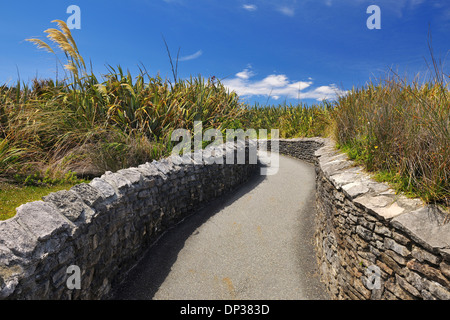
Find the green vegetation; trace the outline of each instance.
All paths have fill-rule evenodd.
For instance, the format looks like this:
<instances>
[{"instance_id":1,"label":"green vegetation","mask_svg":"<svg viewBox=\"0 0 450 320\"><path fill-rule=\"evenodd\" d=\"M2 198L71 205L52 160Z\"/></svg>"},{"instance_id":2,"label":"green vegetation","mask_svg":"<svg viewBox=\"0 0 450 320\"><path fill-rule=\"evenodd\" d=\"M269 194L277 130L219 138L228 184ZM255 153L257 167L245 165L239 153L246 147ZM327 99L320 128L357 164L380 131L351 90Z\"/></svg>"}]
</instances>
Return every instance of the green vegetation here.
<instances>
[{"instance_id":1,"label":"green vegetation","mask_svg":"<svg viewBox=\"0 0 450 320\"><path fill-rule=\"evenodd\" d=\"M421 85L416 82L409 84L395 76L350 92L333 103L325 102L311 106L302 105L252 106L243 104L235 92L230 92L215 78L205 79L200 76L180 81L174 71L174 83L157 76L153 77L142 67L136 78L121 68L108 66L108 72L101 80L87 70L85 63L68 28L63 21L56 20L60 30L50 29L45 31L52 44L62 50L67 61L64 66L67 73L64 80L35 79L31 85L19 82L13 86L0 85L0 220L13 216L15 207L23 203L39 199L50 192L69 188L75 184L100 175L107 170L115 171L169 155L175 143L169 140L174 129L183 128L193 130L193 122L201 119L204 131L213 128L221 130L230 129L279 129L281 138L325 136L334 138L340 148L369 171L374 172L377 179L390 182L399 190L428 201L450 206L449 174L450 170L450 121L449 88L444 75L436 69L436 78ZM58 57L50 45L40 39L27 39L33 43Z\"/></svg>"},{"instance_id":2,"label":"green vegetation","mask_svg":"<svg viewBox=\"0 0 450 320\"><path fill-rule=\"evenodd\" d=\"M50 193L70 189L73 185L89 181L77 178L75 173L69 172L57 178L49 176L47 171L44 176L37 172L24 178L18 174L13 177L18 183L10 183L0 182L0 221L5 220L14 216L16 212L15 209L26 202L41 200L42 198Z\"/></svg>"},{"instance_id":3,"label":"green vegetation","mask_svg":"<svg viewBox=\"0 0 450 320\"><path fill-rule=\"evenodd\" d=\"M258 105L246 107L246 112L242 115L241 120L242 127L258 129L267 129L269 133L271 129L279 129L279 134L280 138L310 137L319 136L325 136L329 135L332 121L331 117L332 105L324 101L322 104L309 106L300 104L295 106L291 105L283 105L262 107Z\"/></svg>"},{"instance_id":4,"label":"green vegetation","mask_svg":"<svg viewBox=\"0 0 450 320\"><path fill-rule=\"evenodd\" d=\"M8 219L14 216L16 212L16 208L27 202L41 200L42 198L50 193L69 189L76 184L88 182L88 180L78 178L74 172L68 172L64 174L58 173L52 173L51 177L48 169L43 176L39 171L33 174L25 177L17 173L11 178L16 182L0 182L0 221Z\"/></svg>"},{"instance_id":5,"label":"green vegetation","mask_svg":"<svg viewBox=\"0 0 450 320\"><path fill-rule=\"evenodd\" d=\"M6 184L2 183L0 186L0 221L8 219L14 216L16 212L16 208L23 204L28 202L33 201L41 200L43 196L45 196L50 193L62 190L67 190L74 185L70 184L60 184L52 186L29 186L31 185L23 186L19 186L12 184Z\"/></svg>"},{"instance_id":6,"label":"green vegetation","mask_svg":"<svg viewBox=\"0 0 450 320\"><path fill-rule=\"evenodd\" d=\"M390 182L399 190L412 195L421 197L425 202L434 202L450 206L450 103L449 89L444 77L440 76L421 85L416 82L409 84L396 77L375 84L371 83L361 89L354 89L348 94L338 100L333 116L336 127L335 132L335 139L342 149L369 171L374 172L379 180Z\"/></svg>"}]
</instances>

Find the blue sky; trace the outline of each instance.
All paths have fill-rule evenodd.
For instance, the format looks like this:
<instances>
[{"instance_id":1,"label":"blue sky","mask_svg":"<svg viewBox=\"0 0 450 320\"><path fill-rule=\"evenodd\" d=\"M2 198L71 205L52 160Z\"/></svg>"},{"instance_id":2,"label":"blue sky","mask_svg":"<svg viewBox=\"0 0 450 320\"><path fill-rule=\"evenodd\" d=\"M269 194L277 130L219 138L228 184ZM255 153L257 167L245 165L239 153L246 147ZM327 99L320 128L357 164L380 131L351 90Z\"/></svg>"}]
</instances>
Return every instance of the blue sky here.
<instances>
[{"instance_id":1,"label":"blue sky","mask_svg":"<svg viewBox=\"0 0 450 320\"><path fill-rule=\"evenodd\" d=\"M0 83L13 83L20 74L21 81L28 81L37 76L41 78L55 78L55 57L25 41L26 38L37 37L45 40L44 30L56 26L51 20L58 19L66 21L70 15L66 12L69 5L77 5L81 10L81 29L71 31L85 60L91 60L96 74L106 73L106 65L121 66L136 75L139 64L143 64L152 76L159 73L163 78L172 78L171 68L162 36L164 36L174 59L180 48L178 75L181 79L199 75L221 79L226 86L239 93L243 101L274 104L303 102L311 104L324 98L331 99L355 86L361 88L368 80L382 77L390 67L402 74L427 76L426 60L430 61L427 38L430 25L435 56L446 63L450 48L450 0L388 0L378 1L356 0L283 0L279 1L255 0L132 0L125 1L111 0L72 0L44 1L1 1L0 6ZM371 15L366 12L369 5L378 5L381 11L381 29L367 29L366 21ZM447 74L449 68L444 65Z\"/></svg>"}]
</instances>

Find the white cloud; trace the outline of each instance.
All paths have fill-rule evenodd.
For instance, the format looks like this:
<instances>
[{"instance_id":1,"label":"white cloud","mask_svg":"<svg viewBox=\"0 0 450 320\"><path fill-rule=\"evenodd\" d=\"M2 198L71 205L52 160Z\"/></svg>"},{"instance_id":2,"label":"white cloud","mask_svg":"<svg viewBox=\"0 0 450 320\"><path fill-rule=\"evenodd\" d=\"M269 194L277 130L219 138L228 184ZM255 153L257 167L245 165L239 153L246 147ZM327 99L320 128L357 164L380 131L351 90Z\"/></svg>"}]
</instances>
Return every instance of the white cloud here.
<instances>
[{"instance_id":1,"label":"white cloud","mask_svg":"<svg viewBox=\"0 0 450 320\"><path fill-rule=\"evenodd\" d=\"M251 11L255 11L257 10L257 6L252 4L245 4L241 7L244 8L246 10Z\"/></svg>"},{"instance_id":2,"label":"white cloud","mask_svg":"<svg viewBox=\"0 0 450 320\"><path fill-rule=\"evenodd\" d=\"M283 14L288 16L293 17L295 15L295 11L294 9L289 7L283 6L284 7L279 7L277 10Z\"/></svg>"},{"instance_id":3,"label":"white cloud","mask_svg":"<svg viewBox=\"0 0 450 320\"><path fill-rule=\"evenodd\" d=\"M242 71L236 74L236 78L237 77L241 79L245 79L244 80L248 79L254 75L254 73L250 70L248 69L250 68L247 68Z\"/></svg>"},{"instance_id":4,"label":"white cloud","mask_svg":"<svg viewBox=\"0 0 450 320\"><path fill-rule=\"evenodd\" d=\"M308 81L298 81L294 82L289 80L287 76L282 74L272 74L267 76L261 80L254 81L249 79L255 75L248 67L242 71L236 74L234 78L222 80L222 83L230 90L235 92L242 97L263 96L270 97L276 100L280 98L293 99L314 99L318 101L321 101L325 99L335 99L339 95L346 93L341 90L334 84L332 84L315 88L311 88L313 82L311 78L308 78Z\"/></svg>"},{"instance_id":5,"label":"white cloud","mask_svg":"<svg viewBox=\"0 0 450 320\"><path fill-rule=\"evenodd\" d=\"M340 89L334 84L332 84L325 86L321 86L319 87L304 93L300 96L301 98L310 99L315 99L318 101L327 100L331 100L336 98L341 95L344 95L346 92Z\"/></svg>"},{"instance_id":6,"label":"white cloud","mask_svg":"<svg viewBox=\"0 0 450 320\"><path fill-rule=\"evenodd\" d=\"M179 61L186 61L195 59L199 57L203 54L202 50L200 50L194 53L194 54L182 57L177 60Z\"/></svg>"}]
</instances>

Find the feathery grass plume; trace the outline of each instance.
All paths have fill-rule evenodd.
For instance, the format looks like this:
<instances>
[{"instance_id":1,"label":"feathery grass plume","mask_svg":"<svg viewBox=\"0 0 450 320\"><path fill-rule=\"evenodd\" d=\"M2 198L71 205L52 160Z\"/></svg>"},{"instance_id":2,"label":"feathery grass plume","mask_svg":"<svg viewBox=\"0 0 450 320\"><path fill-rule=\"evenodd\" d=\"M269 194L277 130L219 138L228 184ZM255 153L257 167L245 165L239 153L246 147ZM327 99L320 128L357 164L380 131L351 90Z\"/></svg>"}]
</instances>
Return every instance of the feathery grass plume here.
<instances>
[{"instance_id":1,"label":"feathery grass plume","mask_svg":"<svg viewBox=\"0 0 450 320\"><path fill-rule=\"evenodd\" d=\"M50 53L55 53L51 47L46 43L43 41L39 39L33 38L29 38L31 39L26 39L26 41L30 42L36 45L38 49L44 49L48 51Z\"/></svg>"},{"instance_id":2,"label":"feathery grass plume","mask_svg":"<svg viewBox=\"0 0 450 320\"><path fill-rule=\"evenodd\" d=\"M80 66L78 55L67 39L63 32L56 29L51 28L44 31L47 35L48 38L58 45L58 47L65 53L67 60L71 59L67 65L65 65L65 68L70 71L77 75L78 75L78 70L74 71L75 67L77 70Z\"/></svg>"},{"instance_id":3,"label":"feathery grass plume","mask_svg":"<svg viewBox=\"0 0 450 320\"><path fill-rule=\"evenodd\" d=\"M86 68L84 60L80 54L74 38L73 38L70 30L65 22L61 20L54 20L51 22L56 22L58 26L62 31L66 38L70 43L73 49L76 54L77 58L81 63L81 64L85 70Z\"/></svg>"},{"instance_id":4,"label":"feathery grass plume","mask_svg":"<svg viewBox=\"0 0 450 320\"><path fill-rule=\"evenodd\" d=\"M78 76L78 69L74 63L72 62L74 61L69 61L69 63L65 65L64 66L65 69L72 72L74 75Z\"/></svg>"},{"instance_id":5,"label":"feathery grass plume","mask_svg":"<svg viewBox=\"0 0 450 320\"><path fill-rule=\"evenodd\" d=\"M78 49L76 43L73 38L70 30L65 22L61 20L53 20L52 23L54 23L56 22L58 26L62 31L66 37L68 41L70 41L71 44L77 53L78 51Z\"/></svg>"},{"instance_id":6,"label":"feathery grass plume","mask_svg":"<svg viewBox=\"0 0 450 320\"><path fill-rule=\"evenodd\" d=\"M86 70L86 66L84 60L80 54L77 47L75 40L74 40L70 31L65 22L60 20L53 20L52 22L56 23L61 30L50 28L44 31L47 35L47 38L51 40L55 44L63 51L68 61L68 63L64 65L64 68L69 71L77 78L79 74L80 69L85 74L87 74ZM55 54L54 50L45 42L39 39L31 38L33 39L27 39L25 40L34 43L39 48L45 49L49 52Z\"/></svg>"},{"instance_id":7,"label":"feathery grass plume","mask_svg":"<svg viewBox=\"0 0 450 320\"><path fill-rule=\"evenodd\" d=\"M47 37L59 46L60 49L67 54L72 57L76 57L76 53L73 48L69 43L65 35L59 30L52 28L47 29L43 32L47 33Z\"/></svg>"}]
</instances>

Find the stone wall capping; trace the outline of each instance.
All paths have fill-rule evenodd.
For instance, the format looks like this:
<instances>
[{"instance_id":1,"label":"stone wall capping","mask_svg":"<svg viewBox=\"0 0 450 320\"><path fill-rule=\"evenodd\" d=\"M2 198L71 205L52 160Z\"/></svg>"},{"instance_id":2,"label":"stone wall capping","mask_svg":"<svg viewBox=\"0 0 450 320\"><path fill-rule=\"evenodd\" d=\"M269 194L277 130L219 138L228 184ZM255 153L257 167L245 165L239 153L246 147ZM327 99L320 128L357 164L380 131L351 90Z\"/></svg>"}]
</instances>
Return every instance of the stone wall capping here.
<instances>
[{"instance_id":1,"label":"stone wall capping","mask_svg":"<svg viewBox=\"0 0 450 320\"><path fill-rule=\"evenodd\" d=\"M402 213L403 213L404 209L399 206L395 200L390 197L379 195L364 194L354 199L353 201L359 208L365 209L369 212L384 220L388 220Z\"/></svg>"},{"instance_id":2,"label":"stone wall capping","mask_svg":"<svg viewBox=\"0 0 450 320\"><path fill-rule=\"evenodd\" d=\"M4 221L0 221L0 252L3 254L0 257L0 261L2 262L2 266L8 266L13 261L24 261L31 256L37 244L37 237L22 225L18 221L17 215L12 218ZM20 258L22 259L16 259L15 257Z\"/></svg>"},{"instance_id":3,"label":"stone wall capping","mask_svg":"<svg viewBox=\"0 0 450 320\"><path fill-rule=\"evenodd\" d=\"M126 194L130 188L132 184L127 178L119 173L114 173L110 171L106 171L100 178L104 180L111 185L114 189L118 197L122 196Z\"/></svg>"},{"instance_id":4,"label":"stone wall capping","mask_svg":"<svg viewBox=\"0 0 450 320\"><path fill-rule=\"evenodd\" d=\"M173 164L168 162L166 159L164 159L157 161L153 161L152 164L154 167L165 175L170 175L175 169L173 166ZM164 161L165 160L167 161Z\"/></svg>"},{"instance_id":5,"label":"stone wall capping","mask_svg":"<svg viewBox=\"0 0 450 320\"><path fill-rule=\"evenodd\" d=\"M403 232L408 235L418 243L428 250L435 252L442 252L440 251L450 249L450 223L446 223L446 214L441 211L438 207L429 205L419 209L406 213L397 217L392 220L392 225ZM445 251L441 253L445 255Z\"/></svg>"},{"instance_id":6,"label":"stone wall capping","mask_svg":"<svg viewBox=\"0 0 450 320\"><path fill-rule=\"evenodd\" d=\"M369 177L364 172L361 168L352 166L347 162L347 166L341 166L341 169L334 169L331 173L328 169L328 167L322 169L328 173L331 181L335 186L340 189L345 185L352 183L362 182L364 180L368 181Z\"/></svg>"},{"instance_id":7,"label":"stone wall capping","mask_svg":"<svg viewBox=\"0 0 450 320\"><path fill-rule=\"evenodd\" d=\"M106 186L107 190L100 190L94 187L96 184L96 182L91 183L87 184L88 183L82 183L74 186L69 190L78 195L79 198L88 206L92 208L96 208L101 202L115 196L113 188L108 184L102 180L97 178L93 180L99 181L98 180L103 181ZM102 182L98 182L99 185Z\"/></svg>"},{"instance_id":8,"label":"stone wall capping","mask_svg":"<svg viewBox=\"0 0 450 320\"><path fill-rule=\"evenodd\" d=\"M79 195L71 190L67 191L63 190L61 191L55 192L43 197L43 201L51 203L67 218L71 221L75 223L82 221L83 222L91 218L95 214L95 210L89 207L82 199Z\"/></svg>"},{"instance_id":9,"label":"stone wall capping","mask_svg":"<svg viewBox=\"0 0 450 320\"><path fill-rule=\"evenodd\" d=\"M191 166L194 164L194 160L192 158L190 154L186 154L181 156L179 155L170 155L169 157L169 161L181 167L181 168L189 166Z\"/></svg>"},{"instance_id":10,"label":"stone wall capping","mask_svg":"<svg viewBox=\"0 0 450 320\"><path fill-rule=\"evenodd\" d=\"M121 175L131 183L131 185L135 185L142 184L143 180L143 176L142 175L139 171L134 168L128 168L126 169L122 169L116 172Z\"/></svg>"},{"instance_id":11,"label":"stone wall capping","mask_svg":"<svg viewBox=\"0 0 450 320\"><path fill-rule=\"evenodd\" d=\"M30 233L36 237L38 241L44 241L49 239L56 234L64 232L71 233L71 229L74 229L74 224L62 214L54 204L41 201L34 201L22 205L17 208L16 218L18 223L26 229Z\"/></svg>"},{"instance_id":12,"label":"stone wall capping","mask_svg":"<svg viewBox=\"0 0 450 320\"><path fill-rule=\"evenodd\" d=\"M365 194L371 191L370 187L370 183L361 179L360 181L351 182L341 186L341 188L348 198L353 199L357 197Z\"/></svg>"},{"instance_id":13,"label":"stone wall capping","mask_svg":"<svg viewBox=\"0 0 450 320\"><path fill-rule=\"evenodd\" d=\"M92 205L99 204L99 202L104 202L102 201L110 202L115 201L118 197L118 191L109 183L104 179L102 178L95 178L88 184L92 187L97 191L101 198L97 199Z\"/></svg>"}]
</instances>

